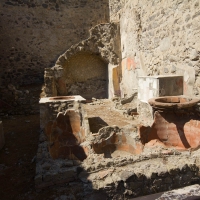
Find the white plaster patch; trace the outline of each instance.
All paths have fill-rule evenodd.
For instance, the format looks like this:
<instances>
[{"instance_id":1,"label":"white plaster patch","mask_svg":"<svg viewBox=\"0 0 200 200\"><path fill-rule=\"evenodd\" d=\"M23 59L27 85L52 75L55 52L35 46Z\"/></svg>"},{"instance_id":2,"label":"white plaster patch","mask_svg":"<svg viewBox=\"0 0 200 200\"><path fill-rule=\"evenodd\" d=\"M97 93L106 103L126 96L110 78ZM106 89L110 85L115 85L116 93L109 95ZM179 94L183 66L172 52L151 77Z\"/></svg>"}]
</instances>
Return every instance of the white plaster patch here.
<instances>
[{"instance_id":1,"label":"white plaster patch","mask_svg":"<svg viewBox=\"0 0 200 200\"><path fill-rule=\"evenodd\" d=\"M169 50L171 43L171 39L168 37L164 38L160 43L160 49L161 51L165 51Z\"/></svg>"}]
</instances>

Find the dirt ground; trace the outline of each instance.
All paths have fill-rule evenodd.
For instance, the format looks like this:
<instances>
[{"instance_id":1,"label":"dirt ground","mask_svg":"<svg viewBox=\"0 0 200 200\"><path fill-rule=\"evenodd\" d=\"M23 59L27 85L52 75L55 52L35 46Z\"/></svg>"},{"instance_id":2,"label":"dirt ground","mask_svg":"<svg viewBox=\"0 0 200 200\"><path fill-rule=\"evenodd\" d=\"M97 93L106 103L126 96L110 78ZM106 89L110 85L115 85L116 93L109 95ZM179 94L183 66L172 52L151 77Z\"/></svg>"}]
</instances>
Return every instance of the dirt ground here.
<instances>
[{"instance_id":1,"label":"dirt ground","mask_svg":"<svg viewBox=\"0 0 200 200\"><path fill-rule=\"evenodd\" d=\"M6 143L2 150L0 150L0 200L23 200L35 199L39 200L54 199L58 200L62 197L66 197L66 195L70 194L66 187L52 188L47 188L42 191L36 191L34 183L35 170L36 166L35 159L39 138L39 113L38 115L20 116L11 116L6 119L2 119L3 123L5 139Z\"/></svg>"},{"instance_id":2,"label":"dirt ground","mask_svg":"<svg viewBox=\"0 0 200 200\"><path fill-rule=\"evenodd\" d=\"M3 122L4 131L5 139L6 143L2 150L0 150L0 199L3 200L35 200L54 199L58 200L67 198L67 196L71 194L67 187L63 186L51 188L46 188L41 191L36 191L34 181L36 163L35 162L35 155L36 155L39 138L39 115L31 115L27 116L12 116L2 120Z\"/></svg>"},{"instance_id":3,"label":"dirt ground","mask_svg":"<svg viewBox=\"0 0 200 200\"><path fill-rule=\"evenodd\" d=\"M38 113L35 115L29 115L25 116L21 115L15 116L9 116L2 118L5 138L5 146L0 151L0 200L24 200L34 199L41 200L47 199L60 200L73 199L73 192L66 185L50 188L46 188L41 191L36 191L34 182L35 172L36 165L35 158L37 151L39 139L40 126L39 121L40 117ZM31 95L38 99L39 95L41 91L41 86L35 87L28 87L28 89L31 93ZM106 111L102 110L104 111L99 113L105 113ZM112 114L116 116L116 113ZM99 114L95 111L94 113ZM107 118L104 120L108 121ZM95 106L92 107L96 108Z\"/></svg>"},{"instance_id":4,"label":"dirt ground","mask_svg":"<svg viewBox=\"0 0 200 200\"><path fill-rule=\"evenodd\" d=\"M36 155L39 135L39 115L33 115L31 116L13 116L3 120L4 133L6 142L4 148L0 152L0 199L36 199L41 199L45 192L39 193L35 191L34 185L35 167L34 156Z\"/></svg>"}]
</instances>

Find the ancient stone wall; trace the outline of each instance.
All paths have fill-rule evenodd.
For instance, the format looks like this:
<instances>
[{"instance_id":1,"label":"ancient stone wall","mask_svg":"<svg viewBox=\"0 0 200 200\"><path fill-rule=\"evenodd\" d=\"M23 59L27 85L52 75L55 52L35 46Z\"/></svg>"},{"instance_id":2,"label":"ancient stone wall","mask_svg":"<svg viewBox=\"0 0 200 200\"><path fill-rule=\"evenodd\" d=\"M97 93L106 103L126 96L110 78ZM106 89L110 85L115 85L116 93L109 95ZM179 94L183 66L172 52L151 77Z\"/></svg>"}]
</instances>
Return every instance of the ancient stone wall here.
<instances>
[{"instance_id":1,"label":"ancient stone wall","mask_svg":"<svg viewBox=\"0 0 200 200\"><path fill-rule=\"evenodd\" d=\"M30 84L43 83L44 72L44 68L52 67L60 54L61 54L72 45L77 43L84 39L88 38L90 28L100 23L109 22L109 13L108 0L96 0L95 3L91 0L34 0L2 0L0 3L0 13L1 17L0 24L0 60L1 64L0 75L0 115L4 115L3 108L7 114L4 104L9 105L9 113L22 114L26 111L26 113L31 113L33 110L29 99L32 94L24 95L27 91L23 91L22 85L24 87ZM16 91L19 91L16 98L16 92L8 87L9 83L15 86ZM38 102L39 93L36 94L36 101Z\"/></svg>"},{"instance_id":2,"label":"ancient stone wall","mask_svg":"<svg viewBox=\"0 0 200 200\"><path fill-rule=\"evenodd\" d=\"M0 25L0 40L1 68L0 72L1 84L14 83L12 84L24 85L38 82L42 82L43 78L44 68L53 66L57 58L61 54L72 45L88 37L90 28L100 23L104 23L109 21L109 11L108 0L96 0L95 3L91 0L75 0L71 1L67 0L1 0L0 5L1 22Z\"/></svg>"},{"instance_id":3,"label":"ancient stone wall","mask_svg":"<svg viewBox=\"0 0 200 200\"><path fill-rule=\"evenodd\" d=\"M142 0L122 0L120 1L110 1L110 12L111 20L116 21L117 19L120 21L122 60L122 71L123 77L120 89L124 91L124 95L132 93L133 88L137 87L137 77L141 75L168 75L172 74L180 75L184 75L184 94L192 96L193 95L198 95L200 91L200 76L199 78L200 63L199 59L200 55L200 42L199 44L200 30L199 22L200 20L200 5L198 0L191 1L189 0L158 0L154 1ZM120 7L121 5L121 9L116 9ZM121 16L119 18L115 16Z\"/></svg>"},{"instance_id":4,"label":"ancient stone wall","mask_svg":"<svg viewBox=\"0 0 200 200\"><path fill-rule=\"evenodd\" d=\"M119 23L106 23L104 24L100 24L94 27L90 31L90 37L72 46L63 54L58 58L54 67L45 69L45 96L76 95L81 95L85 98L90 99L93 97L98 98L107 98L109 93L112 86L112 76L108 76L109 67L108 64L110 64L115 67L118 66L120 58L120 51L119 53L120 46ZM108 79L110 80L108 85Z\"/></svg>"},{"instance_id":5,"label":"ancient stone wall","mask_svg":"<svg viewBox=\"0 0 200 200\"><path fill-rule=\"evenodd\" d=\"M120 14L119 16L122 7L123 5L122 0L109 0L109 4L110 16L110 20L113 21L119 21L119 20Z\"/></svg>"},{"instance_id":6,"label":"ancient stone wall","mask_svg":"<svg viewBox=\"0 0 200 200\"><path fill-rule=\"evenodd\" d=\"M108 74L107 69L108 67L106 63L97 56L89 53L83 53L83 52L75 55L65 63L63 67L64 69L64 74L66 86L64 91L59 91L59 87L58 90L59 94L62 95L62 92L67 92L63 94L66 95L80 95L84 97L85 98L90 98L94 97L99 98L107 98L108 96L108 87L107 89L108 81Z\"/></svg>"}]
</instances>

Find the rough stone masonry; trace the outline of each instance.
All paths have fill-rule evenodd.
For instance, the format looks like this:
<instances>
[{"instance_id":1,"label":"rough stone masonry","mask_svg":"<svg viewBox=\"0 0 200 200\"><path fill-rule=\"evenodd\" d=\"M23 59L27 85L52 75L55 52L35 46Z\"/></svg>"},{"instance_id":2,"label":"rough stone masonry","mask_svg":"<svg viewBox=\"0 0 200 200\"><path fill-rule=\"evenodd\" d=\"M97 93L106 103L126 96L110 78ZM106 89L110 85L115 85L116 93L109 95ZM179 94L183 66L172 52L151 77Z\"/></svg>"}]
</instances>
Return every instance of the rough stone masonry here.
<instances>
[{"instance_id":1,"label":"rough stone masonry","mask_svg":"<svg viewBox=\"0 0 200 200\"><path fill-rule=\"evenodd\" d=\"M3 0L0 4L1 21L0 26L0 52L1 56L0 85L0 105L6 106L11 110L16 110L8 114L24 114L23 109L30 110L26 114L32 112L31 101L26 100L32 98L27 90L20 91L20 87L43 82L44 68L49 81L45 86L44 96L48 96L49 91L59 91L49 96L76 94L90 89L95 86L92 90L92 96L97 91L104 91L96 98L107 97L114 99L131 99L129 103L135 100L133 97L137 90L138 76L167 75L183 75L183 94L192 97L199 97L200 91L200 0L156 0L152 1L144 0L73 0ZM107 141L102 139L100 134L99 141L94 139L97 135L91 133L84 144L92 151L91 139L95 141L96 151L101 153L90 152L83 162L62 159L54 160L47 149L54 145L54 141L50 144L42 131L37 155L36 184L39 188L72 181L81 187L77 197L88 198L94 189L98 196L103 192L108 198L117 199L124 199L172 189L192 184L199 183L199 150L193 151L189 150L181 152L175 149L170 149L157 145L145 146L141 154L117 157L105 158L102 153L102 149L96 148L106 143L126 140L121 133ZM83 71L88 67L92 79L87 81L83 89L81 80L73 80L68 83L73 73L77 76L77 65ZM103 114L112 114L117 106L108 108ZM133 131L129 133L136 143L140 140ZM57 121L53 121L58 135L63 131L56 126ZM100 77L96 76L95 70L101 73L103 65L104 71ZM125 109L126 113L134 113L132 108ZM132 122L136 117L131 115L127 117ZM62 105L57 105L51 109L61 109ZM60 80L64 68L64 81ZM69 93L60 91L68 88ZM50 130L50 137L55 131ZM118 122L124 117L120 116Z\"/></svg>"},{"instance_id":2,"label":"rough stone masonry","mask_svg":"<svg viewBox=\"0 0 200 200\"><path fill-rule=\"evenodd\" d=\"M0 78L1 91L0 100L9 104L13 113L21 114L20 112L16 107L16 102L18 107L21 107L22 112L24 109L23 103L16 101L15 94L8 89L8 85L11 83L15 86L17 90L24 90L20 87L36 83L43 84L43 78L44 68L52 67L60 54L61 54L72 45L88 37L89 35L89 29L98 24L109 22L109 8L107 0L96 0L95 3L90 0L75 0L71 1L65 0L4 0L0 2L0 14L1 18L0 23L0 59L1 63ZM25 100L29 98L25 96Z\"/></svg>"},{"instance_id":3,"label":"rough stone masonry","mask_svg":"<svg viewBox=\"0 0 200 200\"><path fill-rule=\"evenodd\" d=\"M143 0L118 0L110 1L110 20L120 22L121 37L122 73L121 89L124 94L130 94L137 83L137 77L141 75L165 75L169 74L184 75L184 94L189 95L199 95L200 90L199 85L200 59L200 28L199 24L200 18L200 4L199 0L189 1L191 0L157 0L153 1Z\"/></svg>"}]
</instances>

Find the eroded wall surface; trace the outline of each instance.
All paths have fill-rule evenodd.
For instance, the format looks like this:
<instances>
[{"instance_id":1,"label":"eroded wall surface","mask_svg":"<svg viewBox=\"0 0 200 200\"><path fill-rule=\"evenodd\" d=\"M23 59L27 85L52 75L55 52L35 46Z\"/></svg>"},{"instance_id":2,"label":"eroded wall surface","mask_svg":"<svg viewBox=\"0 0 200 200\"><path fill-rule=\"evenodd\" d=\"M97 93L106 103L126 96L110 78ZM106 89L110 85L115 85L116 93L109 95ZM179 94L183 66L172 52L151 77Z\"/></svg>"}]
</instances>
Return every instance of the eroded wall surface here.
<instances>
[{"instance_id":1,"label":"eroded wall surface","mask_svg":"<svg viewBox=\"0 0 200 200\"><path fill-rule=\"evenodd\" d=\"M114 93L118 93L118 87L115 87L113 90L113 79L117 79L114 83L118 86L118 80L120 74L120 70L119 68L117 76L113 78L112 72L112 68L118 68L120 59L120 36L119 31L120 31L118 23L103 23L105 24L100 24L90 29L90 37L78 43L71 46L65 53L60 56L56 62L54 67L45 69L45 74L44 78L45 86L45 96L68 95L74 95L78 94L82 96L87 99L91 99L92 97L99 98L103 98L112 97Z\"/></svg>"},{"instance_id":2,"label":"eroded wall surface","mask_svg":"<svg viewBox=\"0 0 200 200\"><path fill-rule=\"evenodd\" d=\"M137 77L143 75L184 75L184 94L192 96L193 95L198 95L200 91L200 63L199 59L200 55L200 28L199 24L200 18L200 4L199 0L167 0L169 1L161 0L152 1L144 0L118 0L110 0L110 11L111 21L120 20L121 40L122 62L122 72L123 78L121 84L121 90L123 90L124 94L130 95L134 87L137 87Z\"/></svg>"},{"instance_id":3,"label":"eroded wall surface","mask_svg":"<svg viewBox=\"0 0 200 200\"><path fill-rule=\"evenodd\" d=\"M107 0L95 0L95 4L93 0L72 0L74 1L64 0L2 0L0 3L0 13L1 17L0 26L0 40L1 68L0 72L1 84L5 85L9 83L24 85L43 81L44 68L53 66L57 58L61 54L72 45L88 37L90 28L100 23L104 23L109 21L109 8Z\"/></svg>"},{"instance_id":4,"label":"eroded wall surface","mask_svg":"<svg viewBox=\"0 0 200 200\"><path fill-rule=\"evenodd\" d=\"M67 61L63 67L64 69L64 76L66 80L65 82L66 84L66 93L63 93L63 95L78 95L78 94L84 97L85 98L91 98L95 96L97 98L107 98L108 96L107 81L108 83L108 75L107 70L108 72L108 67L106 63L98 57L98 56L87 53L80 53L75 55L70 59ZM58 91L62 94L63 91Z\"/></svg>"}]
</instances>

